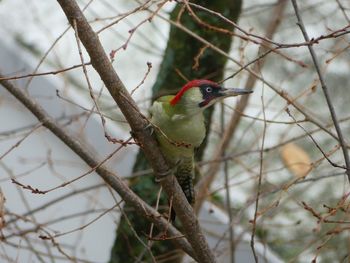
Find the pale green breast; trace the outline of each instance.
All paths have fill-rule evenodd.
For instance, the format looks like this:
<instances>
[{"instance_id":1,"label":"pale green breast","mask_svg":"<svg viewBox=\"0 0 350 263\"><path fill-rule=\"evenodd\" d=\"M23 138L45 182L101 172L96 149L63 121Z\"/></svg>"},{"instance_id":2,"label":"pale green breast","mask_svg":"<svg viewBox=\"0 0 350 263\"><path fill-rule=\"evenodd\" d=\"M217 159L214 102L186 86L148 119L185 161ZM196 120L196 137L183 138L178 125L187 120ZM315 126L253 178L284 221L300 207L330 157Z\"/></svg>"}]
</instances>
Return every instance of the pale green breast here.
<instances>
[{"instance_id":1,"label":"pale green breast","mask_svg":"<svg viewBox=\"0 0 350 263\"><path fill-rule=\"evenodd\" d=\"M169 102L172 96L164 96L159 99L152 105L151 109L152 119L151 118L152 123L158 126L169 139L162 138L161 134L157 133L158 139L163 147L169 148L166 150L182 153L191 152L193 155L193 149L200 146L205 136L205 126L202 111L192 112L187 111L186 105L181 104L172 106ZM187 146L181 146L183 142ZM177 146L173 144L179 144L180 146Z\"/></svg>"}]
</instances>

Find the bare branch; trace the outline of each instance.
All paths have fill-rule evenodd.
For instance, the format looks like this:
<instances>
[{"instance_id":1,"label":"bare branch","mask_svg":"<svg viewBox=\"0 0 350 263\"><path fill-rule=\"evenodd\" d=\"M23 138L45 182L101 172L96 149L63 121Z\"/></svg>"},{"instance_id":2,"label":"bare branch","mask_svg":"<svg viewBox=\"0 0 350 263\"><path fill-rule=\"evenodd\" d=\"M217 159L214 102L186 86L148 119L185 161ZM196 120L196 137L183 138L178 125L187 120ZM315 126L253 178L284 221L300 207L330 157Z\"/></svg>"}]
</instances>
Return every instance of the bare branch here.
<instances>
[{"instance_id":1,"label":"bare branch","mask_svg":"<svg viewBox=\"0 0 350 263\"><path fill-rule=\"evenodd\" d=\"M349 154L347 149L345 140L342 133L339 123L337 119L336 113L333 105L331 99L328 89L321 71L317 57L312 45L307 45L314 64L316 71L318 75L325 98L336 130L343 153L347 171L346 172L349 181L350 183L350 161ZM302 16L301 18L296 0L292 0L293 7L295 11L296 16L299 22L297 23L301 30L305 40L309 42L310 39L303 23Z\"/></svg>"},{"instance_id":2,"label":"bare branch","mask_svg":"<svg viewBox=\"0 0 350 263\"><path fill-rule=\"evenodd\" d=\"M127 185L123 181L120 177L111 171L104 165L97 166L101 163L95 159L94 155L89 152L80 142L80 140L66 130L61 128L46 112L23 91L6 80L0 80L0 84L12 94L36 116L43 126L47 128L59 138L73 151L79 156L91 167L96 167L96 171L105 181L108 184L122 197L125 202L127 202L134 207L135 211L149 220L162 230L166 229L171 236L179 236L182 234L171 225L156 211L131 191ZM191 247L184 239L176 239L175 243L187 253L193 257L195 256Z\"/></svg>"},{"instance_id":3,"label":"bare branch","mask_svg":"<svg viewBox=\"0 0 350 263\"><path fill-rule=\"evenodd\" d=\"M130 125L134 137L140 144L144 152L163 188L170 198L172 195L174 208L183 226L185 234L193 248L197 259L201 262L215 262L215 259L203 234L198 221L193 211L179 185L172 175L166 162L159 149L156 141L147 129L149 123L143 117L138 108L115 71L99 40L97 35L90 26L76 2L72 0L58 0L58 2L65 13L71 25L76 21L77 27L78 35L86 50L90 57L92 65L98 73L111 95L118 105L123 114Z\"/></svg>"},{"instance_id":4,"label":"bare branch","mask_svg":"<svg viewBox=\"0 0 350 263\"><path fill-rule=\"evenodd\" d=\"M264 155L265 139L267 126L266 122L264 122L263 135L261 144L260 159L260 167L258 180L257 191L255 202L255 208L254 217L252 221L253 227L252 229L251 242L250 242L254 257L256 263L258 262L258 259L255 248L256 223L257 219L260 213L258 212L260 196L261 194L261 189L263 170L263 159ZM262 93L261 99L262 103L262 108L264 120L266 117L264 99L264 93Z\"/></svg>"},{"instance_id":5,"label":"bare branch","mask_svg":"<svg viewBox=\"0 0 350 263\"><path fill-rule=\"evenodd\" d=\"M235 108L235 111L231 118L218 148L214 155L214 159L220 158L222 154L221 153L228 145L232 137L235 132L240 121L242 115L239 113L244 112L249 100L248 95L240 99ZM207 174L201 180L197 185L197 189L202 189L198 193L196 208L197 212L206 195L206 191L207 191L217 172L220 166L220 163L213 163L208 170ZM271 20L268 27L266 34L268 38L272 38L272 37L278 26L280 22L280 17L284 9L286 4L286 0L280 0L278 5L275 9L275 16ZM252 89L257 79L262 78L253 72L257 72L258 68L263 66L264 61L262 59L256 64L251 72L247 67L246 69L251 73L246 83L246 88ZM261 51L266 50L262 45L260 48Z\"/></svg>"}]
</instances>

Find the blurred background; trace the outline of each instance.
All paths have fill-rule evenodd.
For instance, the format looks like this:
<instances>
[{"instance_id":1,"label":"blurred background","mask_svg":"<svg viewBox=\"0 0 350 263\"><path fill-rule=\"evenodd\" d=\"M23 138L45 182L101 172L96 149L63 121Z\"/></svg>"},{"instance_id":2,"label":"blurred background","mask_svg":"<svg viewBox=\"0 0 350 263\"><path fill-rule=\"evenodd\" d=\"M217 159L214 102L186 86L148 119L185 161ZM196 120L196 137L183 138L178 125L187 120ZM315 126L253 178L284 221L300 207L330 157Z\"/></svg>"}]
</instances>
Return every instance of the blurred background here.
<instances>
[{"instance_id":1,"label":"blurred background","mask_svg":"<svg viewBox=\"0 0 350 263\"><path fill-rule=\"evenodd\" d=\"M226 87L254 89L254 93L245 101L236 98L228 99L216 106L208 119L208 139L197 158L198 178L197 191L201 193L201 181L210 179L210 189L198 218L220 262L254 262L250 241L254 232L256 240L255 248L261 262L347 262L349 258L349 186L342 148L316 71L307 46L311 43L316 53L322 75L327 85L345 141L345 148L349 150L350 121L350 53L350 2L343 0L298 1L300 14L312 42L306 43L297 24L297 18L291 2L282 0L224 1L209 4L203 0L186 7L186 1L139 1L79 0L79 5L98 36L116 71L143 113L148 117L148 109L154 97L162 93L174 93L189 79L202 77L219 81ZM0 164L1 210L1 262L124 262L115 255L122 252L117 235L122 219L123 200L93 171L61 141L39 123L37 119L5 89L0 88ZM130 128L99 77L89 63L86 67L92 90L88 87L74 33L57 1L0 0L0 80L6 79L22 89L39 104L64 128L72 132L101 161L119 147L104 135L126 141L130 136ZM146 190L153 206L160 186L154 184L151 192L142 181L147 174L151 178L149 167L137 165L138 145L132 144L119 150L105 163L140 195ZM130 240L130 251L126 253L131 262L151 262L143 252L137 251ZM156 262L172 262L163 249L156 252ZM145 240L144 236L132 217L131 224ZM89 57L82 46L82 53L85 63L90 62ZM48 193L44 194L33 193L28 186ZM42 239L42 235L54 236L54 241ZM145 233L149 232L149 225L141 225ZM99 106L100 112L96 109L91 92ZM173 42L181 33L187 37ZM75 182L59 186L79 177ZM101 115L107 121L102 126Z\"/></svg>"}]
</instances>

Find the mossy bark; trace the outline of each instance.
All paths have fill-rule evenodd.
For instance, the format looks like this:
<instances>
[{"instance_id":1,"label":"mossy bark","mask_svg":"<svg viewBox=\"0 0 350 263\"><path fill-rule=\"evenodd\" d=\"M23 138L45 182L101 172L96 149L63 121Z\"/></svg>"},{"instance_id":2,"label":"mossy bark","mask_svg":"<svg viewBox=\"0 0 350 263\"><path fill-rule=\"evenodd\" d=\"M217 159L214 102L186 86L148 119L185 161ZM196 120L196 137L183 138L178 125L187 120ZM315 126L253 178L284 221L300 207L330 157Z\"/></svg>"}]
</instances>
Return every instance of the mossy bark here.
<instances>
[{"instance_id":1,"label":"mossy bark","mask_svg":"<svg viewBox=\"0 0 350 263\"><path fill-rule=\"evenodd\" d=\"M168 41L164 56L159 72L157 80L153 87L153 97L155 98L161 95L170 94L174 94L184 85L185 81L176 72L177 70L188 79L207 78L216 81L223 79L224 69L227 59L207 47L198 59L199 64L198 68L194 69L195 58L199 55L204 45L180 29L175 27L171 27ZM134 262L138 259L141 262L151 262L150 256L144 246L135 236L129 224L130 224L146 244L147 242L145 235L149 232L150 226L149 222L135 214L130 207L126 205L124 212L128 219L127 221L122 215L117 231L117 236L111 252L110 262ZM227 52L229 51L231 45L232 39L230 35L221 33L207 28L196 21L186 10L182 12L183 5L178 4L171 13L170 19L175 21L180 17L181 24L188 28L214 45ZM131 188L144 200L151 205L155 205L159 189L159 185L155 183L153 175L148 175L135 178L130 183ZM218 12L233 21L237 21L241 8L241 0L198 0L193 2L207 8ZM180 262L182 255L170 241L155 241L152 246L152 254L159 260L163 262ZM193 8L196 15L207 24L226 29L233 30L233 28L215 15ZM135 172L141 171L149 168L148 164L145 159L142 152L140 151L135 162L133 170ZM201 159L206 142L205 141L197 153L196 160ZM206 111L207 127L209 127L212 112L212 108ZM162 196L161 200L161 204L167 205L166 197Z\"/></svg>"}]
</instances>

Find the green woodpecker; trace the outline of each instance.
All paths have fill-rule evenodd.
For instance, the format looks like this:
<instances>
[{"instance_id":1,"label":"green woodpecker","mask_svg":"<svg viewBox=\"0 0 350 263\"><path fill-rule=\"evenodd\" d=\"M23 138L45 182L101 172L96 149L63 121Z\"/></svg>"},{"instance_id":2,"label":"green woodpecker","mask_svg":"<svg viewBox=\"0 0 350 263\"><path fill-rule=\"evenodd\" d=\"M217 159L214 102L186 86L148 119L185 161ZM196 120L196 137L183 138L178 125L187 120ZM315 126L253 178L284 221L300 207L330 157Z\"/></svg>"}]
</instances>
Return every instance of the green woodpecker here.
<instances>
[{"instance_id":1,"label":"green woodpecker","mask_svg":"<svg viewBox=\"0 0 350 263\"><path fill-rule=\"evenodd\" d=\"M206 135L205 120L203 114L204 109L227 97L248 94L253 91L238 89L227 89L222 87L213 81L205 80L192 80L182 87L182 89L174 96L165 96L161 97L154 102L150 110L152 116L151 120L152 124L156 127L155 132L162 152L168 164L174 171L174 173L189 203L193 205L195 201L195 196L193 184L194 172L194 150L200 146ZM171 220L175 219L175 213L171 210Z\"/></svg>"}]
</instances>

